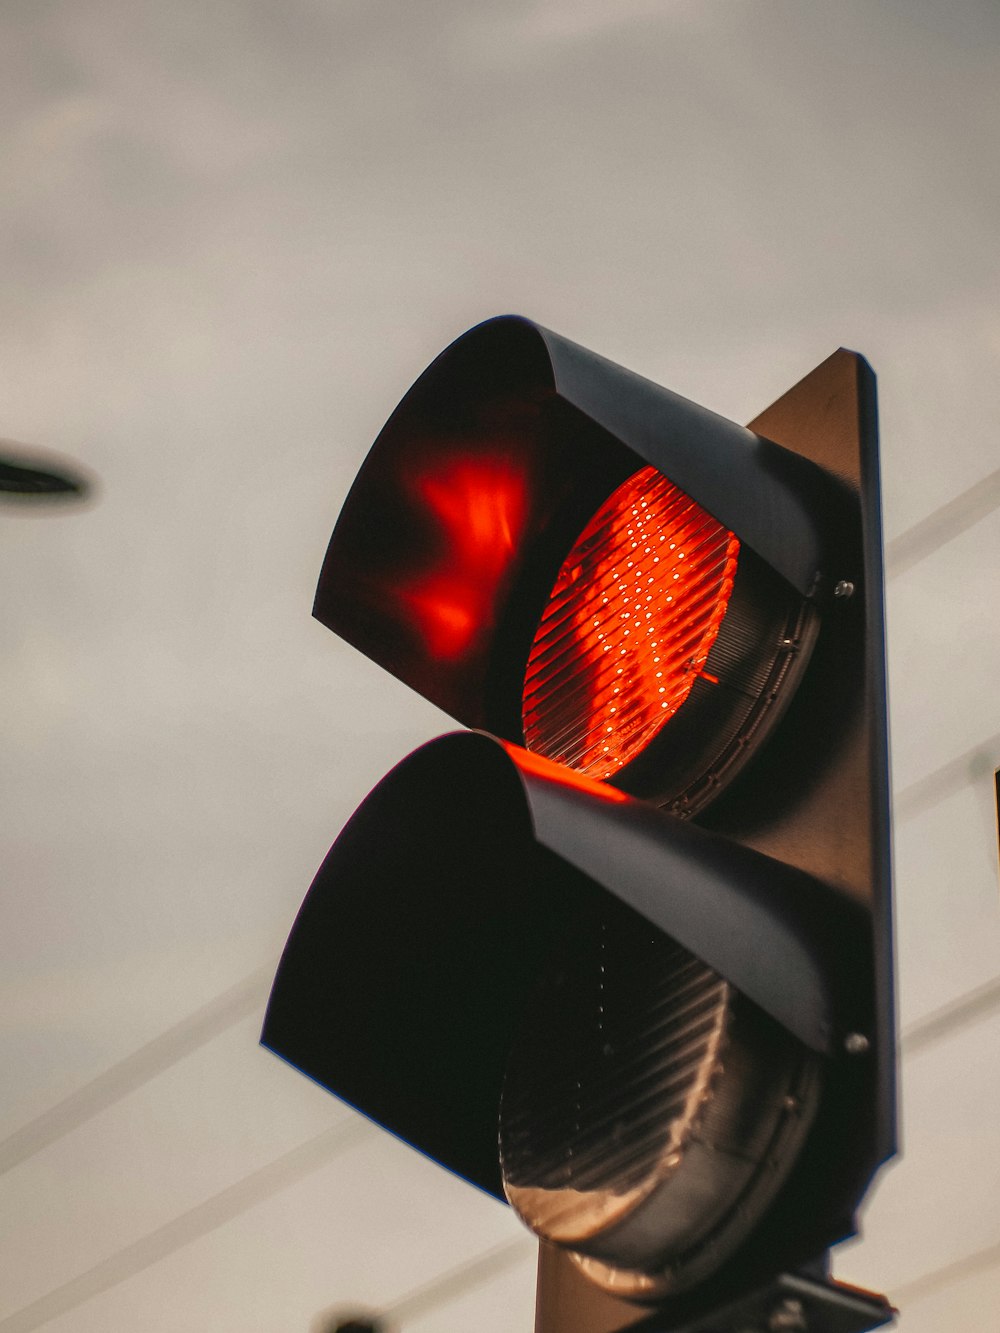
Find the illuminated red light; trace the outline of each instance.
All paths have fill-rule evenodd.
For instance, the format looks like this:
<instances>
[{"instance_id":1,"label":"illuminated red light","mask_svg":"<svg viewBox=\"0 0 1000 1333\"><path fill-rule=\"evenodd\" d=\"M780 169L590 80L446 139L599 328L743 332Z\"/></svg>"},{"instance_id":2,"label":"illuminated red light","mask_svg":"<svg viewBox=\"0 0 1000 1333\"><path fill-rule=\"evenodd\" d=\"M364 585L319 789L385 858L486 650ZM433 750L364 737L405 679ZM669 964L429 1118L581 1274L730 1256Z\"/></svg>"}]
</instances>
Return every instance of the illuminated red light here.
<instances>
[{"instance_id":1,"label":"illuminated red light","mask_svg":"<svg viewBox=\"0 0 1000 1333\"><path fill-rule=\"evenodd\" d=\"M397 590L418 627L432 657L452 661L465 655L490 622L495 590L507 570L523 530L527 508L527 484L522 470L504 456L471 456L466 454L442 460L434 471L422 471L410 484L415 497L435 526L435 558L433 566Z\"/></svg>"},{"instance_id":2,"label":"illuminated red light","mask_svg":"<svg viewBox=\"0 0 1000 1333\"><path fill-rule=\"evenodd\" d=\"M641 752L684 703L699 675L716 682L704 669L730 600L739 552L739 540L651 466L634 474L612 494L581 534L559 572L530 649L523 691L523 726L526 747L597 779L610 777Z\"/></svg>"}]
</instances>

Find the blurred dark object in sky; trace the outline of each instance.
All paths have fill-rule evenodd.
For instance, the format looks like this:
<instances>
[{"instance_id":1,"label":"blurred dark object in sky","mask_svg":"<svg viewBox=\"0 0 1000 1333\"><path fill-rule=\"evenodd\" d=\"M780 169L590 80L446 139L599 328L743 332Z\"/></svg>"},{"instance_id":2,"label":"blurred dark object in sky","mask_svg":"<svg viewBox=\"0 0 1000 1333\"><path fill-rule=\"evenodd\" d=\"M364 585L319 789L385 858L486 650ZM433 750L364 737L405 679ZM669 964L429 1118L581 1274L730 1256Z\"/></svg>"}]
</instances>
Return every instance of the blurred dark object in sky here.
<instances>
[{"instance_id":1,"label":"blurred dark object in sky","mask_svg":"<svg viewBox=\"0 0 1000 1333\"><path fill-rule=\"evenodd\" d=\"M312 1324L312 1333L395 1333L390 1327L374 1314L366 1311L341 1309Z\"/></svg>"},{"instance_id":2,"label":"blurred dark object in sky","mask_svg":"<svg viewBox=\"0 0 1000 1333\"><path fill-rule=\"evenodd\" d=\"M40 502L55 502L61 504L86 498L93 490L92 482L72 463L67 463L55 455L30 448L3 438L0 442L0 501L17 504L36 504Z\"/></svg>"}]
</instances>

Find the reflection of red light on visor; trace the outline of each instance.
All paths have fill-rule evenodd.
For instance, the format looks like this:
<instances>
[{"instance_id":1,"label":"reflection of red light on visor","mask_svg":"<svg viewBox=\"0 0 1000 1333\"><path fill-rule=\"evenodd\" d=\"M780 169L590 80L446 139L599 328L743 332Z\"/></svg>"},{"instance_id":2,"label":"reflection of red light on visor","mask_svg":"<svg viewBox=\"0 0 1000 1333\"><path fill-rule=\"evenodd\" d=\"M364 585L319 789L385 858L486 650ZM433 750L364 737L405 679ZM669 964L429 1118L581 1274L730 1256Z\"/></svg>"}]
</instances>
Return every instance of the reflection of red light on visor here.
<instances>
[{"instance_id":1,"label":"reflection of red light on visor","mask_svg":"<svg viewBox=\"0 0 1000 1333\"><path fill-rule=\"evenodd\" d=\"M462 657L491 620L496 590L508 567L523 529L527 504L526 481L522 471L505 457L472 457L465 455L441 461L435 471L423 472L412 481L416 497L436 526L435 538L439 554L434 564L398 591L417 622L430 654L441 661Z\"/></svg>"},{"instance_id":2,"label":"reflection of red light on visor","mask_svg":"<svg viewBox=\"0 0 1000 1333\"><path fill-rule=\"evenodd\" d=\"M731 594L739 549L739 540L651 466L636 473L612 494L581 534L559 572L530 650L523 691L523 722L526 747L597 778L608 778L641 752L684 703L714 643Z\"/></svg>"},{"instance_id":3,"label":"reflection of red light on visor","mask_svg":"<svg viewBox=\"0 0 1000 1333\"><path fill-rule=\"evenodd\" d=\"M504 742L505 749L517 765L523 772L547 779L569 788L582 791L592 796L615 802L625 802L628 798L624 792L543 757L520 747Z\"/></svg>"}]
</instances>

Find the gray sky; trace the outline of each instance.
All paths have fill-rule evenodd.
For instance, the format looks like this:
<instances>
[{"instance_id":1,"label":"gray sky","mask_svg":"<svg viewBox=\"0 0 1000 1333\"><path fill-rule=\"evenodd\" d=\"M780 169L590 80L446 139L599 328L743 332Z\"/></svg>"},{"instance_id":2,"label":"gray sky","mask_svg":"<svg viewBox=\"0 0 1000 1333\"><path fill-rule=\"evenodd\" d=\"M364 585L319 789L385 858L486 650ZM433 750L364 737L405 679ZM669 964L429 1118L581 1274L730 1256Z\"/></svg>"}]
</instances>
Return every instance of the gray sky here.
<instances>
[{"instance_id":1,"label":"gray sky","mask_svg":"<svg viewBox=\"0 0 1000 1333\"><path fill-rule=\"evenodd\" d=\"M448 723L309 620L314 581L339 504L372 438L410 381L451 338L482 317L516 310L735 419L748 420L841 343L866 353L881 378L887 534L895 538L999 468L1000 281L997 272L1000 9L992 0L843 0L832 6L789 0L499 0L495 3L264 0L8 0L0 12L0 434L77 458L100 479L94 503L69 514L2 511L5 887L0 949L0 1122L11 1132L275 956L316 865L351 810L392 762ZM896 788L989 764L997 735L995 589L980 531L951 556L978 571L958 589L955 562L919 565L889 586ZM957 817L935 815L902 847L901 935L903 1019L915 1019L998 972L991 806L978 789L963 809L974 900L945 914L920 866L955 866ZM966 1248L999 1237L976 1215ZM927 953L932 922L944 954Z\"/></svg>"}]
</instances>

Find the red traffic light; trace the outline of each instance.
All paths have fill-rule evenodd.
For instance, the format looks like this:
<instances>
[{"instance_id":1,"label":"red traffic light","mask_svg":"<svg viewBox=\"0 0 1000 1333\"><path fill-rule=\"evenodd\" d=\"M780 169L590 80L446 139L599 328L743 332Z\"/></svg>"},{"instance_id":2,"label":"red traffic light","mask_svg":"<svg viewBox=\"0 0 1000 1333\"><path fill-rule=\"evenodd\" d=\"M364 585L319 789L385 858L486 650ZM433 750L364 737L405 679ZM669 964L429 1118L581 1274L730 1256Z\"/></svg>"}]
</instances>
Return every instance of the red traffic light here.
<instances>
[{"instance_id":1,"label":"red traffic light","mask_svg":"<svg viewBox=\"0 0 1000 1333\"><path fill-rule=\"evenodd\" d=\"M617 743L614 779L626 789L691 814L733 779L787 706L815 639L817 610L857 536L857 512L841 477L519 318L504 317L477 327L446 350L414 385L380 433L342 511L322 571L314 610L320 620L459 720L573 764L574 744L564 745L563 725L576 731L583 771L599 771L603 749L588 751L588 729L601 724ZM629 650L628 725L608 732L613 703L600 698L605 683L591 661L596 645L571 628L562 648L576 657L575 693L549 651L555 597L571 617L581 611L582 580L601 577L600 560L628 564L627 535L613 516L629 495L652 505L649 538L669 548L674 530L691 549L661 572L653 551L642 598L671 647L671 661ZM579 571L574 560L596 526L602 535ZM721 566L702 545L710 532L725 543ZM613 581L615 597L639 597L640 590L626 578ZM640 642L663 641L642 626ZM684 584L683 599L663 586Z\"/></svg>"},{"instance_id":2,"label":"red traffic light","mask_svg":"<svg viewBox=\"0 0 1000 1333\"><path fill-rule=\"evenodd\" d=\"M523 691L523 728L526 747L597 778L610 778L643 750L686 701L698 677L716 686L720 682L706 664L729 606L739 554L739 540L653 468L644 468L620 485L584 529L561 566L529 651Z\"/></svg>"},{"instance_id":3,"label":"red traffic light","mask_svg":"<svg viewBox=\"0 0 1000 1333\"><path fill-rule=\"evenodd\" d=\"M839 351L745 430L522 319L493 320L457 340L419 379L387 422L349 494L324 561L314 612L324 623L467 725L490 732L445 736L404 761L367 799L331 850L293 928L272 994L263 1040L277 1053L437 1160L513 1204L530 1225L609 1291L657 1305L672 1327L791 1278L854 1228L854 1211L895 1137L887 762L874 376L860 357ZM847 1333L884 1322L885 1306L862 1303L834 1327Z\"/></svg>"}]
</instances>

